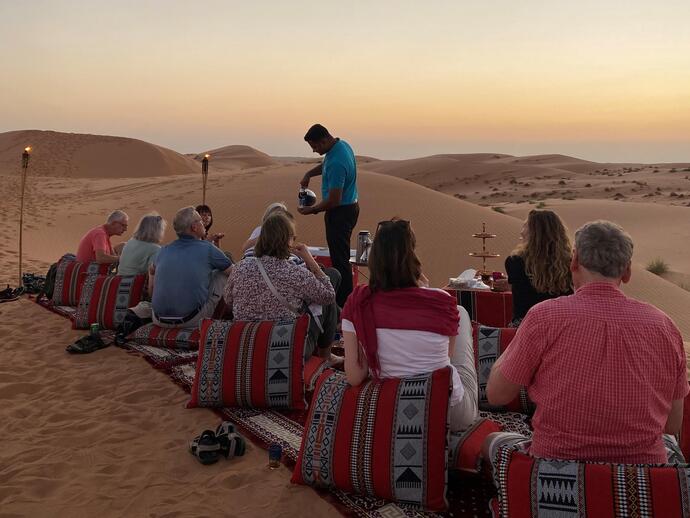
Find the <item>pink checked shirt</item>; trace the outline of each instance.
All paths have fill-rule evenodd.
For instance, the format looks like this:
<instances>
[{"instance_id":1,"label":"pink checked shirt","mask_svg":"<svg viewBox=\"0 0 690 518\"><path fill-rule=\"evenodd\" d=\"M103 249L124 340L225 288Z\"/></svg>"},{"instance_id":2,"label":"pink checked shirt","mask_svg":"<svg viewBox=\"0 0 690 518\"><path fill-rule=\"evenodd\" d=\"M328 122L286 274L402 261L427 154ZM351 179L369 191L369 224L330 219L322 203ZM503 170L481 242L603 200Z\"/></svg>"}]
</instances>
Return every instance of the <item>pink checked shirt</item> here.
<instances>
[{"instance_id":1,"label":"pink checked shirt","mask_svg":"<svg viewBox=\"0 0 690 518\"><path fill-rule=\"evenodd\" d=\"M547 301L534 306L523 321L500 365L501 372L511 382L527 386L529 396L538 406L532 422L534 430L530 453L536 457L628 463L664 463L667 459L661 438L673 400L683 399L689 390L682 337L669 317L654 306L626 297L614 284L592 283L582 287L573 295Z\"/></svg>"}]
</instances>

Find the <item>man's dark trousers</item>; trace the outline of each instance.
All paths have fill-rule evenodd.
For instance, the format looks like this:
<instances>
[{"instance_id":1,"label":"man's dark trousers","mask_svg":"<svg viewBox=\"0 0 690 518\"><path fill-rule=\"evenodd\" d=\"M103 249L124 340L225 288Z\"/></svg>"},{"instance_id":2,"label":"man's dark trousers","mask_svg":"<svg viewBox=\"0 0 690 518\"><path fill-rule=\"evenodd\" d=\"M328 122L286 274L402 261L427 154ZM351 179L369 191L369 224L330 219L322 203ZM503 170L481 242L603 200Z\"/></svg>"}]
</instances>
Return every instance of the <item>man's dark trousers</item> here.
<instances>
[{"instance_id":1,"label":"man's dark trousers","mask_svg":"<svg viewBox=\"0 0 690 518\"><path fill-rule=\"evenodd\" d=\"M350 241L353 230L358 220L359 210L358 203L346 205L341 205L325 212L325 220L326 238L333 267L342 275L341 283L336 295L336 303L342 308L353 289L352 278L352 271L350 263Z\"/></svg>"}]
</instances>

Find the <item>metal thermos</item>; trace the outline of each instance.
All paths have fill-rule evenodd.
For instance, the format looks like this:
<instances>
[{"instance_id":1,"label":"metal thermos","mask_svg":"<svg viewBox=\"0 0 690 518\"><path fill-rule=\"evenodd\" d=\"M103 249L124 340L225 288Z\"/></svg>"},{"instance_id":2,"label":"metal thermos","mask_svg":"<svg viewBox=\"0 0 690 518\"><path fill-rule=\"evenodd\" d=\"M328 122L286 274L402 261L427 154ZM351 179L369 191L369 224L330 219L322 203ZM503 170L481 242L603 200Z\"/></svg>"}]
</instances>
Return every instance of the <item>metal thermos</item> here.
<instances>
[{"instance_id":1,"label":"metal thermos","mask_svg":"<svg viewBox=\"0 0 690 518\"><path fill-rule=\"evenodd\" d=\"M371 235L369 231L364 230L359 232L358 236L356 254L356 262L363 263L367 263L368 261L369 248L372 242L371 239Z\"/></svg>"}]
</instances>

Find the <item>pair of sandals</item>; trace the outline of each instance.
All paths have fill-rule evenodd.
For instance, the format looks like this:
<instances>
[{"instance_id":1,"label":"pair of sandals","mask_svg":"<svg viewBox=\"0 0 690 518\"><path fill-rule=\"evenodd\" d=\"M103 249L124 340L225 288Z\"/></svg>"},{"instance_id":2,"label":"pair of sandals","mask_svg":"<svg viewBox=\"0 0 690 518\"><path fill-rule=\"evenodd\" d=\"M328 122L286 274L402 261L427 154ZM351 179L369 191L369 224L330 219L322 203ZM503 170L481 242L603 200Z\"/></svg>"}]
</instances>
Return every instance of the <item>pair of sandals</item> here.
<instances>
[{"instance_id":1,"label":"pair of sandals","mask_svg":"<svg viewBox=\"0 0 690 518\"><path fill-rule=\"evenodd\" d=\"M215 432L211 430L206 430L192 440L189 447L190 453L196 457L202 464L207 465L213 464L217 462L222 454L226 459L231 459L237 456L243 456L246 451L246 441L240 434L236 432L233 424L228 421L223 421L217 428Z\"/></svg>"},{"instance_id":2,"label":"pair of sandals","mask_svg":"<svg viewBox=\"0 0 690 518\"><path fill-rule=\"evenodd\" d=\"M74 343L66 347L66 351L73 354L84 354L91 353L108 346L98 334L89 334L80 338Z\"/></svg>"},{"instance_id":3,"label":"pair of sandals","mask_svg":"<svg viewBox=\"0 0 690 518\"><path fill-rule=\"evenodd\" d=\"M21 295L25 292L24 287L19 287L15 289L11 288L8 284L6 289L0 291L0 303L9 302L15 301L19 299Z\"/></svg>"}]
</instances>

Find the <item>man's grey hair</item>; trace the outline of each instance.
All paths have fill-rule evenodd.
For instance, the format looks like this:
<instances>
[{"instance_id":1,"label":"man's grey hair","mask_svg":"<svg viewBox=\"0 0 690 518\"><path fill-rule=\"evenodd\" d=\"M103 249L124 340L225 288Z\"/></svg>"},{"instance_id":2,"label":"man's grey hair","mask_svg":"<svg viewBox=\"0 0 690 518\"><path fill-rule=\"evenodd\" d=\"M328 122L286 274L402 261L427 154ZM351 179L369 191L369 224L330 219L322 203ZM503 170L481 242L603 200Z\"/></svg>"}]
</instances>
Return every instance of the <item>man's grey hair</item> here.
<instances>
[{"instance_id":1,"label":"man's grey hair","mask_svg":"<svg viewBox=\"0 0 690 518\"><path fill-rule=\"evenodd\" d=\"M129 219L127 214L124 211L120 210L116 210L112 212L111 212L107 219L106 224L111 224L115 222L124 222L124 221Z\"/></svg>"},{"instance_id":2,"label":"man's grey hair","mask_svg":"<svg viewBox=\"0 0 690 518\"><path fill-rule=\"evenodd\" d=\"M178 210L173 220L173 228L177 234L188 234L193 223L200 217L196 210L192 205Z\"/></svg>"},{"instance_id":3,"label":"man's grey hair","mask_svg":"<svg viewBox=\"0 0 690 518\"><path fill-rule=\"evenodd\" d=\"M284 202L274 202L269 205L266 209L263 215L262 219L262 223L266 221L270 215L271 215L277 211L289 212L288 211L287 207Z\"/></svg>"},{"instance_id":4,"label":"man's grey hair","mask_svg":"<svg viewBox=\"0 0 690 518\"><path fill-rule=\"evenodd\" d=\"M626 269L630 265L633 252L633 242L631 236L618 225L609 221L599 220L587 223L578 229L575 234L575 246L579 264L588 270L599 274L607 278L618 279L622 277Z\"/></svg>"},{"instance_id":5,"label":"man's grey hair","mask_svg":"<svg viewBox=\"0 0 690 518\"><path fill-rule=\"evenodd\" d=\"M143 216L139 222L132 238L142 241L156 243L162 242L167 224L163 217L154 213Z\"/></svg>"}]
</instances>

